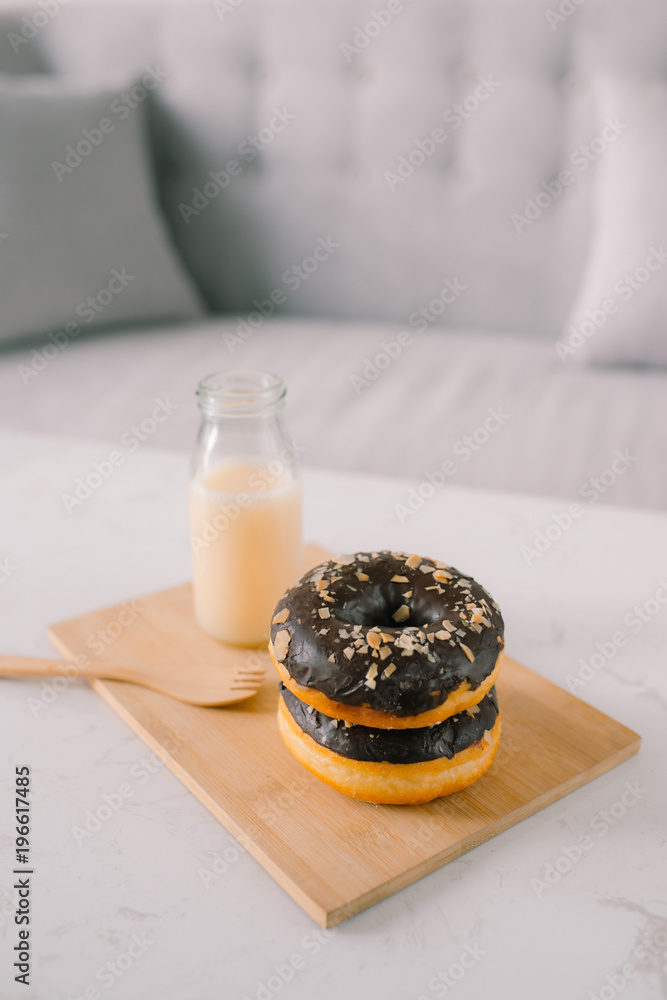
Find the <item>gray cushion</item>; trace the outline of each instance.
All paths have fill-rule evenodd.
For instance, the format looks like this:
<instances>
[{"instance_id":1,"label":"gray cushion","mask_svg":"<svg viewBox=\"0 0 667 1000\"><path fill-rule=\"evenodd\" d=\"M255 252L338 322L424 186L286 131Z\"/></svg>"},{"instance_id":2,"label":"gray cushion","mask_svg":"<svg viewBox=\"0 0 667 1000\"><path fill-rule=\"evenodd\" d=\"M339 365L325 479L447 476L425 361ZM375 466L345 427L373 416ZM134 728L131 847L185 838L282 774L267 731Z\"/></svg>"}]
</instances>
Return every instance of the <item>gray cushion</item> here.
<instances>
[{"instance_id":1,"label":"gray cushion","mask_svg":"<svg viewBox=\"0 0 667 1000\"><path fill-rule=\"evenodd\" d=\"M146 86L133 92L134 109L125 104L121 91L102 90L89 84L74 84L44 77L4 78L0 83L0 342L28 335L51 333L61 344L92 327L159 319L196 317L201 311L200 300L172 247L153 195L145 135L145 96L157 77L146 74Z\"/></svg>"},{"instance_id":2,"label":"gray cushion","mask_svg":"<svg viewBox=\"0 0 667 1000\"><path fill-rule=\"evenodd\" d=\"M667 85L663 78L643 81L626 78L601 78L599 85L599 133L612 139L602 152L594 198L595 232L581 287L557 349L560 357L567 363L625 363L667 365L667 335L664 318L667 313L667 122Z\"/></svg>"}]
</instances>

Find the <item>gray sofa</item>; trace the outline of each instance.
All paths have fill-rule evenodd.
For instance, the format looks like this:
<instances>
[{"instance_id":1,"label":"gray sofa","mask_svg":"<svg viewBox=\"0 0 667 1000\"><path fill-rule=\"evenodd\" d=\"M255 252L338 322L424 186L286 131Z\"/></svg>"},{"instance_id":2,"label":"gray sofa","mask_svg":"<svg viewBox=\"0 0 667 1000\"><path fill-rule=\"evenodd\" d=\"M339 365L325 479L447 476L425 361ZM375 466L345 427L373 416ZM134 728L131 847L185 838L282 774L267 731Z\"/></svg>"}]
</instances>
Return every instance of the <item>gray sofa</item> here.
<instances>
[{"instance_id":1,"label":"gray sofa","mask_svg":"<svg viewBox=\"0 0 667 1000\"><path fill-rule=\"evenodd\" d=\"M150 440L156 446L188 448L198 424L193 395L198 378L223 366L272 368L289 383L289 423L310 464L424 478L453 457L452 482L576 497L593 487L605 502L667 507L667 372L662 368L588 367L564 363L553 349L578 288L591 236L595 163L570 190L519 232L511 219L555 178L570 152L594 132L590 80L599 71L646 75L667 73L667 13L659 0L589 0L555 22L547 16L560 7L544 0L433 0L373 5L344 0L233 0L86 4L69 0L17 52L6 40L21 29L25 8L0 15L0 73L51 74L113 86L158 63L168 74L149 102L146 126L154 168L156 194L174 246L202 294L210 314L184 324L102 330L73 341L32 381L19 378L45 334L0 350L0 426L113 441L167 395L176 409ZM619 454L632 457L620 473Z\"/></svg>"}]
</instances>

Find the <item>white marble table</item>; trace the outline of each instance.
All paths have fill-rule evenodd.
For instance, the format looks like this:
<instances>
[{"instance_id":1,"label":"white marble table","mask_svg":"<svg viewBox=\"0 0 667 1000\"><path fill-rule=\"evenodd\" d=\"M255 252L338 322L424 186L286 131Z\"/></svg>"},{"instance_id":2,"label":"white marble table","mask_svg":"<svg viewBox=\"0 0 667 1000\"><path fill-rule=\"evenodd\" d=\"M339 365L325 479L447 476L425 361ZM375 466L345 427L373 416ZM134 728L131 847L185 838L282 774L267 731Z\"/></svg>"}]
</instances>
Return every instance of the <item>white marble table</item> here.
<instances>
[{"instance_id":1,"label":"white marble table","mask_svg":"<svg viewBox=\"0 0 667 1000\"><path fill-rule=\"evenodd\" d=\"M608 1000L621 992L626 1000L667 996L667 808L666 804L667 672L667 516L591 505L540 555L530 560L522 550L567 507L567 502L447 487L401 524L393 505L407 502L409 482L311 470L306 473L306 535L336 549L399 547L443 557L483 581L504 608L510 653L559 685L583 673L579 696L642 734L640 755L461 858L331 932L321 932L164 766L160 766L130 729L81 681L57 693L40 682L2 681L0 719L0 998L32 1000L244 1000L383 997L387 1000L510 998L520 1000ZM0 651L49 655L46 624L184 580L190 571L185 519L186 456L140 448L87 501L68 514L60 497L114 446L5 434L0 439ZM32 767L34 828L33 971L31 987L13 983L13 771L22 763ZM132 791L93 835L80 840L75 830L125 783ZM574 848L587 835L585 852Z\"/></svg>"}]
</instances>

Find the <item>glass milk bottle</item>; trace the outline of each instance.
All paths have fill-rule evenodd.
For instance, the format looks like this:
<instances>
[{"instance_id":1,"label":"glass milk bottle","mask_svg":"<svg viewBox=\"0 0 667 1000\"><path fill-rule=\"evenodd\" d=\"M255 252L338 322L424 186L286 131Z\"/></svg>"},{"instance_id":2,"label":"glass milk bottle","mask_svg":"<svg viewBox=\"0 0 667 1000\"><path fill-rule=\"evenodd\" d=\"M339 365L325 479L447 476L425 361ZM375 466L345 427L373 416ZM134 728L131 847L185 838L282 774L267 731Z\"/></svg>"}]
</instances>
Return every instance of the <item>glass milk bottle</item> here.
<instances>
[{"instance_id":1,"label":"glass milk bottle","mask_svg":"<svg viewBox=\"0 0 667 1000\"><path fill-rule=\"evenodd\" d=\"M288 438L281 417L286 395L285 385L277 375L258 371L229 371L210 375L199 384L196 397L203 416L194 454L190 492L190 522L193 563L194 612L201 628L213 637L238 646L254 646L268 642L272 607L290 583L300 575L302 558L301 517L301 481L296 449Z\"/></svg>"}]
</instances>

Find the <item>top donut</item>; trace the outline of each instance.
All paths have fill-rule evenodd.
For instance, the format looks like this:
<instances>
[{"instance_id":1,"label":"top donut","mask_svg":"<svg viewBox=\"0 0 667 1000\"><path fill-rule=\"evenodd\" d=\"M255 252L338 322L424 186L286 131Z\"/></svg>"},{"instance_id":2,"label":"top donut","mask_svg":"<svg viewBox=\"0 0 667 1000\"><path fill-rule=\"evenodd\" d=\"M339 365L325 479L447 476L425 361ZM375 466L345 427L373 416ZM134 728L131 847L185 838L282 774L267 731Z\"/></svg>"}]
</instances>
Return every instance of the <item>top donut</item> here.
<instances>
[{"instance_id":1,"label":"top donut","mask_svg":"<svg viewBox=\"0 0 667 1000\"><path fill-rule=\"evenodd\" d=\"M441 706L461 686L475 690L493 672L504 645L504 623L498 606L482 586L446 563L402 552L380 551L331 558L300 578L283 596L275 607L271 629L271 652L277 662L297 684L313 690L342 705L362 706L397 717L418 715Z\"/></svg>"}]
</instances>

